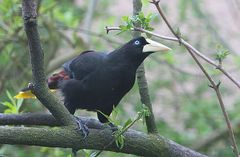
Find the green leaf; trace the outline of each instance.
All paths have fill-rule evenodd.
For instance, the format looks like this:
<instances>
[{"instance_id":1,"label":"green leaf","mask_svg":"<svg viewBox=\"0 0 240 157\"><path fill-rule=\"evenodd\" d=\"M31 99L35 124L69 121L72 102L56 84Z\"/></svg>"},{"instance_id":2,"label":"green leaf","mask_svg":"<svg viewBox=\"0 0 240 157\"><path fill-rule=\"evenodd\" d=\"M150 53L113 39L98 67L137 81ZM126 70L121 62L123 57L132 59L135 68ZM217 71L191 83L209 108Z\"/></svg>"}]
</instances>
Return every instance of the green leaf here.
<instances>
[{"instance_id":1,"label":"green leaf","mask_svg":"<svg viewBox=\"0 0 240 157\"><path fill-rule=\"evenodd\" d=\"M142 110L144 117L152 115L151 114L151 113L148 107L144 104L142 104Z\"/></svg>"},{"instance_id":2,"label":"green leaf","mask_svg":"<svg viewBox=\"0 0 240 157\"><path fill-rule=\"evenodd\" d=\"M134 26L134 25L137 24L139 25L137 26L147 30L151 31L154 29L150 26L150 22L151 22L153 18L153 14L151 13L145 16L143 12L138 13L140 14L131 17L125 16L122 17L122 21L125 23L119 26L121 28L121 32L117 34L120 34L124 32L125 31L130 30L135 27Z\"/></svg>"},{"instance_id":3,"label":"green leaf","mask_svg":"<svg viewBox=\"0 0 240 157\"><path fill-rule=\"evenodd\" d=\"M121 135L117 137L115 141L116 144L119 149L122 149L124 147L124 143L125 137L122 135Z\"/></svg>"},{"instance_id":4,"label":"green leaf","mask_svg":"<svg viewBox=\"0 0 240 157\"><path fill-rule=\"evenodd\" d=\"M22 107L23 101L24 99L17 99L17 105L16 103L17 109L19 112L21 105Z\"/></svg>"},{"instance_id":5,"label":"green leaf","mask_svg":"<svg viewBox=\"0 0 240 157\"><path fill-rule=\"evenodd\" d=\"M127 16L123 16L122 19L122 21L127 22L129 21L129 17Z\"/></svg>"},{"instance_id":6,"label":"green leaf","mask_svg":"<svg viewBox=\"0 0 240 157\"><path fill-rule=\"evenodd\" d=\"M13 105L16 105L16 103L12 96L9 92L8 89L6 92L8 97L11 101Z\"/></svg>"},{"instance_id":7,"label":"green leaf","mask_svg":"<svg viewBox=\"0 0 240 157\"><path fill-rule=\"evenodd\" d=\"M179 27L178 27L176 31L176 33L180 38L182 34L181 35L181 31Z\"/></svg>"},{"instance_id":8,"label":"green leaf","mask_svg":"<svg viewBox=\"0 0 240 157\"><path fill-rule=\"evenodd\" d=\"M230 53L229 54L229 50L225 49L222 45L217 45L217 50L216 59L220 61L221 61L227 57Z\"/></svg>"},{"instance_id":9,"label":"green leaf","mask_svg":"<svg viewBox=\"0 0 240 157\"><path fill-rule=\"evenodd\" d=\"M0 103L9 108L12 108L13 105L9 102L2 102Z\"/></svg>"},{"instance_id":10,"label":"green leaf","mask_svg":"<svg viewBox=\"0 0 240 157\"><path fill-rule=\"evenodd\" d=\"M17 100L13 99L13 98L9 91L6 91L7 96L10 100L10 102L7 101L3 102L0 103L8 108L4 110L4 113L12 113L16 114L19 113L20 108L23 102L23 99L19 99Z\"/></svg>"}]
</instances>

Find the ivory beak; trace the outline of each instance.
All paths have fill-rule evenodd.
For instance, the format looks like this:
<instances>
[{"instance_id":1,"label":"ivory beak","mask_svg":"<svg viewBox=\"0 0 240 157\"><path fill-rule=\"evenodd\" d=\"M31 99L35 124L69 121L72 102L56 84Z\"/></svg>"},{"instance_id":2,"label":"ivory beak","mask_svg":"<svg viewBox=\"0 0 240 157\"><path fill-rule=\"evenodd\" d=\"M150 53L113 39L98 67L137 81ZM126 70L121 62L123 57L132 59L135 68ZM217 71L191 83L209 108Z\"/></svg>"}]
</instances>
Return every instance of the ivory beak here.
<instances>
[{"instance_id":1,"label":"ivory beak","mask_svg":"<svg viewBox=\"0 0 240 157\"><path fill-rule=\"evenodd\" d=\"M143 48L143 52L163 52L171 50L172 49L162 44L157 42L150 39L146 39L146 41L150 44L146 44Z\"/></svg>"}]
</instances>

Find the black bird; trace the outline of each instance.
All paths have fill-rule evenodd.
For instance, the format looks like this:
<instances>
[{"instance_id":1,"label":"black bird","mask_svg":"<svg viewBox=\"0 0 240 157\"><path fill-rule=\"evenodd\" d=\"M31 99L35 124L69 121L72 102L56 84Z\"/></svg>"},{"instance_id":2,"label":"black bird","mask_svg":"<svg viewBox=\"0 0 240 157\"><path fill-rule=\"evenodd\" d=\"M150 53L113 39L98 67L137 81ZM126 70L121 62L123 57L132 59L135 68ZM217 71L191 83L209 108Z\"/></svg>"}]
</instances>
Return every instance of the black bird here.
<instances>
[{"instance_id":1,"label":"black bird","mask_svg":"<svg viewBox=\"0 0 240 157\"><path fill-rule=\"evenodd\" d=\"M105 123L109 121L102 113L109 116L113 110L113 106L117 106L125 94L134 86L136 71L139 66L144 60L147 57L151 54L158 51L167 51L171 49L150 39L145 39L144 37L140 37L131 40L119 48L110 53L106 53L91 51L85 51L75 58L63 64L64 69L60 72L50 77L47 82L50 89L60 89L64 97L64 104L71 114L74 114L77 109L84 109L97 112L97 115L100 122ZM18 98L27 98L29 95L22 93L16 96Z\"/></svg>"}]
</instances>

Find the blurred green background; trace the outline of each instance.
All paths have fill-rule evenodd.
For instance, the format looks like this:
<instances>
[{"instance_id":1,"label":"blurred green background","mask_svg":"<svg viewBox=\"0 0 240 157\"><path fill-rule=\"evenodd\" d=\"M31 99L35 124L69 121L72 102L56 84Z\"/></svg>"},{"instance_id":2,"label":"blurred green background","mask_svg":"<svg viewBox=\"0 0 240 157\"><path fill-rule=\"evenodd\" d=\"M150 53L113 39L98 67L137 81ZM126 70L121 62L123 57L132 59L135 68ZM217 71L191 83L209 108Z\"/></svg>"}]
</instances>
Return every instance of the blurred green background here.
<instances>
[{"instance_id":1,"label":"blurred green background","mask_svg":"<svg viewBox=\"0 0 240 157\"><path fill-rule=\"evenodd\" d=\"M170 53L161 55L154 54L145 61L146 73L148 81L151 99L153 104L153 109L160 134L183 145L197 150L210 156L220 157L233 156L227 132L225 131L226 125L214 91L208 87L208 82L186 51L177 43L160 40L173 49ZM121 16L132 16L132 1L126 0L119 1L103 0L91 0L87 1L81 0L39 0L38 11L38 24L43 50L45 54L45 66L47 75L50 75L61 68L62 63L79 54L82 50L91 49L109 52L131 39L131 33L122 33L118 35L113 31L106 35L105 26L120 26L121 22ZM166 1L162 0L161 5L175 29L180 29L182 36L199 50L214 60L218 51L227 49L230 53L223 63L225 69L238 78L239 74L240 58L239 44L240 34L240 2L236 0L214 0L210 1L204 0L178 0ZM33 112L48 112L37 100L16 101L12 97L31 80L31 73L26 36L24 31L21 13L21 0L0 0L0 112L10 113ZM239 89L214 68L207 64L202 62L216 81L221 80L221 90L226 107L234 127L238 144L240 144L239 136L240 108ZM51 148L27 146L0 145L0 155L12 157L23 157L27 156L42 157L61 157L70 156L72 149ZM135 116L141 104L136 83L134 87L123 99L117 109L118 113L116 119L121 125L130 117ZM154 17L151 24L155 32L170 36L171 34L158 15L155 8L147 0L143 0L143 10L144 14L153 13ZM134 125L133 129L146 132L146 128L141 120ZM127 157L133 156L108 152L103 152L101 156L112 157L110 156ZM77 114L96 118L96 114L85 111L78 111ZM79 152L80 156L88 156L93 151L85 150ZM213 140L209 140L215 136L220 136Z\"/></svg>"}]
</instances>

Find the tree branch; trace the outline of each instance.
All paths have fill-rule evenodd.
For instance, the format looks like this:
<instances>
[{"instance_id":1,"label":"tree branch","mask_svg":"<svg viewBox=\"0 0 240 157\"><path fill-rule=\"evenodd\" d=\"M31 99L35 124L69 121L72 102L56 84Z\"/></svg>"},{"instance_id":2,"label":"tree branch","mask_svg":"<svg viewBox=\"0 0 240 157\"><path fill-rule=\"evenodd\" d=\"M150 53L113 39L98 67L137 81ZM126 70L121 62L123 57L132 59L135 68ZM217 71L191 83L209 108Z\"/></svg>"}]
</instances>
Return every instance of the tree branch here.
<instances>
[{"instance_id":1,"label":"tree branch","mask_svg":"<svg viewBox=\"0 0 240 157\"><path fill-rule=\"evenodd\" d=\"M42 126L49 126L53 127L62 125L50 114L46 113L30 113L12 114L4 114L0 113L0 125L24 125L29 126L33 125ZM99 122L98 120L84 117L80 117L84 124L85 124L89 126L89 128L95 129L99 129L104 128L104 127L109 128L109 126Z\"/></svg>"},{"instance_id":2,"label":"tree branch","mask_svg":"<svg viewBox=\"0 0 240 157\"><path fill-rule=\"evenodd\" d=\"M139 88L139 91L141 99L142 104L146 105L148 108L150 112L150 115L146 116L145 116L147 128L148 133L157 133L157 129L155 121L154 114L152 110L152 104L150 99L148 87L147 80L145 74L145 72L144 63L142 63L137 70L137 80ZM141 10L142 6L141 0L133 0L133 14L134 16L138 14ZM139 32L133 32L133 37L138 37L142 34ZM135 23L136 28L137 27L140 27L140 25L139 23Z\"/></svg>"},{"instance_id":3,"label":"tree branch","mask_svg":"<svg viewBox=\"0 0 240 157\"><path fill-rule=\"evenodd\" d=\"M22 3L22 13L24 22L25 30L27 35L29 47L29 50L31 61L33 77L33 83L34 83L32 88L33 92L43 105L48 108L48 109L53 115L56 119L64 125L75 125L74 118L62 104L55 97L50 94L46 85L44 69L44 56L40 42L37 26L37 20L36 5L33 0L23 0Z\"/></svg>"},{"instance_id":4,"label":"tree branch","mask_svg":"<svg viewBox=\"0 0 240 157\"><path fill-rule=\"evenodd\" d=\"M102 150L105 146L110 141L114 139L111 129L107 126L94 119L85 118L81 118L90 130L90 134L88 136L84 141L81 136L81 135L72 130L70 130L67 128L37 128L33 127L29 128L27 127L0 127L0 144L9 144L32 145L38 146L57 147L66 148L85 149L89 149ZM155 135L147 135L147 134L129 129L124 135L125 139L124 147L120 149L114 144L111 145L104 150L130 154L134 154L140 156L163 157L206 157L206 156L178 144L161 136ZM50 124L52 127L52 123L58 124L50 114L29 114L13 115L9 114L0 114L0 125L5 124L15 124L22 125L20 124L32 125L41 123ZM49 121L50 119L51 123Z\"/></svg>"}]
</instances>

